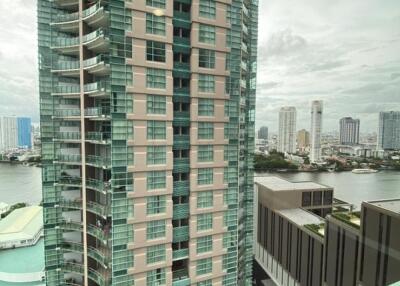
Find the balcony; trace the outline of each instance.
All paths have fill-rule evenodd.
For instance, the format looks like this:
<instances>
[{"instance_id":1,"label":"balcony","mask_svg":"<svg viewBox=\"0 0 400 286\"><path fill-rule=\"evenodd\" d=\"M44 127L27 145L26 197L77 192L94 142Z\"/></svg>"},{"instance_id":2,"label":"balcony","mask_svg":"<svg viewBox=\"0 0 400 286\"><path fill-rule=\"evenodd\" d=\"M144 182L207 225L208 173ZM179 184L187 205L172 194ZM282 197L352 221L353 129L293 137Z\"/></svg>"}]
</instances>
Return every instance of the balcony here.
<instances>
[{"instance_id":1,"label":"balcony","mask_svg":"<svg viewBox=\"0 0 400 286\"><path fill-rule=\"evenodd\" d=\"M100 0L99 2L94 5L82 11L82 17L83 21L89 25L91 27L95 28L106 27L107 25L109 16L108 7L104 5Z\"/></svg>"},{"instance_id":2,"label":"balcony","mask_svg":"<svg viewBox=\"0 0 400 286\"><path fill-rule=\"evenodd\" d=\"M82 179L79 177L65 176L61 176L58 180L56 184L56 185L61 186L79 187L81 187L82 183Z\"/></svg>"},{"instance_id":3,"label":"balcony","mask_svg":"<svg viewBox=\"0 0 400 286\"><path fill-rule=\"evenodd\" d=\"M179 219L188 218L189 216L189 204L187 203L183 204L181 204L173 205L173 219Z\"/></svg>"},{"instance_id":4,"label":"balcony","mask_svg":"<svg viewBox=\"0 0 400 286\"><path fill-rule=\"evenodd\" d=\"M174 135L173 138L173 148L174 150L181 149L189 149L190 145L190 135Z\"/></svg>"},{"instance_id":5,"label":"balcony","mask_svg":"<svg viewBox=\"0 0 400 286\"><path fill-rule=\"evenodd\" d=\"M173 90L173 96L176 97L182 97L187 99L187 102L189 102L190 98L190 88L188 87L174 87Z\"/></svg>"},{"instance_id":6,"label":"balcony","mask_svg":"<svg viewBox=\"0 0 400 286\"><path fill-rule=\"evenodd\" d=\"M104 194L105 194L110 191L111 188L110 183L95 179L87 179L86 182L86 187L103 193Z\"/></svg>"},{"instance_id":7,"label":"balcony","mask_svg":"<svg viewBox=\"0 0 400 286\"><path fill-rule=\"evenodd\" d=\"M177 70L185 72L190 72L190 64L189 62L185 63L186 62L181 62L175 61L173 64L174 71L175 70Z\"/></svg>"},{"instance_id":8,"label":"balcony","mask_svg":"<svg viewBox=\"0 0 400 286\"><path fill-rule=\"evenodd\" d=\"M109 57L106 55L98 55L98 56L84 60L83 63L83 69L87 71L88 73L100 76L103 76L109 74L110 70Z\"/></svg>"},{"instance_id":9,"label":"balcony","mask_svg":"<svg viewBox=\"0 0 400 286\"><path fill-rule=\"evenodd\" d=\"M190 169L190 165L189 158L175 158L173 161L173 172L176 173L180 173L189 172Z\"/></svg>"},{"instance_id":10,"label":"balcony","mask_svg":"<svg viewBox=\"0 0 400 286\"><path fill-rule=\"evenodd\" d=\"M81 165L81 155L79 154L61 154L57 156L56 163L59 163L73 165Z\"/></svg>"},{"instance_id":11,"label":"balcony","mask_svg":"<svg viewBox=\"0 0 400 286\"><path fill-rule=\"evenodd\" d=\"M51 72L56 73L63 76L68 76L79 77L80 71L79 72L80 67L79 62L78 60L72 60L70 61L59 61L53 64Z\"/></svg>"},{"instance_id":12,"label":"balcony","mask_svg":"<svg viewBox=\"0 0 400 286\"><path fill-rule=\"evenodd\" d=\"M60 118L68 120L69 119L75 120L79 120L80 118L80 109L78 108L68 108L66 109L58 109L54 110L54 113L53 118Z\"/></svg>"},{"instance_id":13,"label":"balcony","mask_svg":"<svg viewBox=\"0 0 400 286\"><path fill-rule=\"evenodd\" d=\"M188 286L190 285L190 281L189 276L188 269L181 269L172 272L173 282L172 286Z\"/></svg>"},{"instance_id":14,"label":"balcony","mask_svg":"<svg viewBox=\"0 0 400 286\"><path fill-rule=\"evenodd\" d=\"M102 120L109 119L110 117L110 107L93 107L89 108L86 108L85 111L85 118L88 118L96 120Z\"/></svg>"},{"instance_id":15,"label":"balcony","mask_svg":"<svg viewBox=\"0 0 400 286\"><path fill-rule=\"evenodd\" d=\"M173 242L177 242L186 241L189 239L189 226L183 226L179 227L174 227L173 230Z\"/></svg>"},{"instance_id":16,"label":"balcony","mask_svg":"<svg viewBox=\"0 0 400 286\"><path fill-rule=\"evenodd\" d=\"M105 52L108 50L109 46L109 41L108 34L105 30L100 28L95 31L85 35L82 38L82 42L88 49L93 51L97 53Z\"/></svg>"},{"instance_id":17,"label":"balcony","mask_svg":"<svg viewBox=\"0 0 400 286\"><path fill-rule=\"evenodd\" d=\"M64 209L81 210L83 209L82 202L82 201L80 198L76 200L68 200L64 199L60 200L59 206L63 208Z\"/></svg>"},{"instance_id":18,"label":"balcony","mask_svg":"<svg viewBox=\"0 0 400 286\"><path fill-rule=\"evenodd\" d=\"M78 55L79 53L79 37L69 37L66 35L63 37L59 37L54 39L51 46L52 49L62 54L71 55Z\"/></svg>"},{"instance_id":19,"label":"balcony","mask_svg":"<svg viewBox=\"0 0 400 286\"><path fill-rule=\"evenodd\" d=\"M111 260L109 249L104 247L100 247L96 248L94 247L88 246L88 256L92 258L98 262L103 265L104 268L107 268Z\"/></svg>"},{"instance_id":20,"label":"balcony","mask_svg":"<svg viewBox=\"0 0 400 286\"><path fill-rule=\"evenodd\" d=\"M76 84L72 84L74 85L58 85L53 87L53 90L51 94L54 96L57 95L57 96L74 97L79 97L80 95L80 85Z\"/></svg>"},{"instance_id":21,"label":"balcony","mask_svg":"<svg viewBox=\"0 0 400 286\"><path fill-rule=\"evenodd\" d=\"M176 11L175 9L173 13L173 18L175 19L182 20L190 22L191 18L190 12Z\"/></svg>"},{"instance_id":22,"label":"balcony","mask_svg":"<svg viewBox=\"0 0 400 286\"><path fill-rule=\"evenodd\" d=\"M71 231L77 231L81 232L83 231L83 227L81 223L69 221L63 221L58 227L64 230Z\"/></svg>"},{"instance_id":23,"label":"balcony","mask_svg":"<svg viewBox=\"0 0 400 286\"><path fill-rule=\"evenodd\" d=\"M50 24L51 26L56 27L59 31L66 32L78 32L79 30L79 12L74 12L72 13L61 13L57 15L54 16L54 18Z\"/></svg>"},{"instance_id":24,"label":"balcony","mask_svg":"<svg viewBox=\"0 0 400 286\"><path fill-rule=\"evenodd\" d=\"M190 112L188 111L174 111L173 116L173 120L174 126L189 126L190 120Z\"/></svg>"},{"instance_id":25,"label":"balcony","mask_svg":"<svg viewBox=\"0 0 400 286\"><path fill-rule=\"evenodd\" d=\"M93 237L97 238L100 241L104 244L106 245L108 241L111 237L110 236L110 226L107 226L107 225L102 228L92 225L88 225L87 228L87 233Z\"/></svg>"},{"instance_id":26,"label":"balcony","mask_svg":"<svg viewBox=\"0 0 400 286\"><path fill-rule=\"evenodd\" d=\"M176 181L174 182L173 183L173 196L184 196L189 194L190 182L188 181Z\"/></svg>"},{"instance_id":27,"label":"balcony","mask_svg":"<svg viewBox=\"0 0 400 286\"><path fill-rule=\"evenodd\" d=\"M90 95L88 96L97 97L102 97L107 96L109 95L111 90L110 83L107 81L97 81L99 82L89 83L84 85L84 93Z\"/></svg>"},{"instance_id":28,"label":"balcony","mask_svg":"<svg viewBox=\"0 0 400 286\"><path fill-rule=\"evenodd\" d=\"M62 267L64 271L75 273L81 275L85 274L84 273L84 266L81 264L67 262L65 263L64 263Z\"/></svg>"},{"instance_id":29,"label":"balcony","mask_svg":"<svg viewBox=\"0 0 400 286\"><path fill-rule=\"evenodd\" d=\"M185 259L189 257L189 249L187 248L183 248L185 249L173 250L173 261L178 260Z\"/></svg>"},{"instance_id":30,"label":"balcony","mask_svg":"<svg viewBox=\"0 0 400 286\"><path fill-rule=\"evenodd\" d=\"M81 133L78 131L60 131L55 133L54 141L59 141L75 143L79 143L81 138Z\"/></svg>"},{"instance_id":31,"label":"balcony","mask_svg":"<svg viewBox=\"0 0 400 286\"><path fill-rule=\"evenodd\" d=\"M50 0L50 2L54 3L59 7L65 9L71 10L72 9L78 9L79 0Z\"/></svg>"},{"instance_id":32,"label":"balcony","mask_svg":"<svg viewBox=\"0 0 400 286\"><path fill-rule=\"evenodd\" d=\"M111 167L111 158L102 156L91 155L87 155L86 158L86 164L92 166L100 168L107 169Z\"/></svg>"},{"instance_id":33,"label":"balcony","mask_svg":"<svg viewBox=\"0 0 400 286\"><path fill-rule=\"evenodd\" d=\"M109 144L111 141L111 133L109 132L87 132L86 135L85 140L91 142L91 143L102 144Z\"/></svg>"},{"instance_id":34,"label":"balcony","mask_svg":"<svg viewBox=\"0 0 400 286\"><path fill-rule=\"evenodd\" d=\"M95 202L87 202L86 207L87 211L96 214L105 218L110 215L110 207L105 205L100 204Z\"/></svg>"},{"instance_id":35,"label":"balcony","mask_svg":"<svg viewBox=\"0 0 400 286\"><path fill-rule=\"evenodd\" d=\"M188 37L184 37L174 36L173 38L173 42L174 46L177 45L177 46L181 46L183 48L190 48L190 38Z\"/></svg>"},{"instance_id":36,"label":"balcony","mask_svg":"<svg viewBox=\"0 0 400 286\"><path fill-rule=\"evenodd\" d=\"M88 271L88 278L100 286L108 286L109 284L108 272L106 271L95 270L91 268L89 268Z\"/></svg>"}]
</instances>

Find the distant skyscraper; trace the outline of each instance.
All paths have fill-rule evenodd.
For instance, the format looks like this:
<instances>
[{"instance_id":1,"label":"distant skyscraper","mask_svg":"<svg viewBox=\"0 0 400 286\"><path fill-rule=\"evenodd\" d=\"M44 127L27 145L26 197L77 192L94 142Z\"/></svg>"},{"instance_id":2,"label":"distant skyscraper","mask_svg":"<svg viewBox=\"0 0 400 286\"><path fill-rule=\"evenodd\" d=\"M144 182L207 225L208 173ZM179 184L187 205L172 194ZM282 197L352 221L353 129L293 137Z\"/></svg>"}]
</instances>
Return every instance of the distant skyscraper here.
<instances>
[{"instance_id":1,"label":"distant skyscraper","mask_svg":"<svg viewBox=\"0 0 400 286\"><path fill-rule=\"evenodd\" d=\"M321 139L322 121L322 117L323 105L322 101L316 100L312 101L311 112L311 125L310 148L310 162L317 162L320 160L321 154Z\"/></svg>"},{"instance_id":2,"label":"distant skyscraper","mask_svg":"<svg viewBox=\"0 0 400 286\"><path fill-rule=\"evenodd\" d=\"M17 129L18 143L18 147L29 148L29 150L32 146L31 133L31 119L26 117L20 117L18 118L17 119Z\"/></svg>"},{"instance_id":3,"label":"distant skyscraper","mask_svg":"<svg viewBox=\"0 0 400 286\"><path fill-rule=\"evenodd\" d=\"M378 143L378 149L389 150L400 150L400 111L391 111L389 112L380 112L379 117L379 124Z\"/></svg>"},{"instance_id":4,"label":"distant skyscraper","mask_svg":"<svg viewBox=\"0 0 400 286\"><path fill-rule=\"evenodd\" d=\"M354 119L350 117L345 117L341 119L340 120L340 144L345 145L355 145L359 143L359 136L360 120L358 119Z\"/></svg>"},{"instance_id":5,"label":"distant skyscraper","mask_svg":"<svg viewBox=\"0 0 400 286\"><path fill-rule=\"evenodd\" d=\"M278 147L278 151L280 152L295 153L296 151L296 107L281 107L279 114L279 126Z\"/></svg>"},{"instance_id":6,"label":"distant skyscraper","mask_svg":"<svg viewBox=\"0 0 400 286\"><path fill-rule=\"evenodd\" d=\"M258 139L268 139L268 127L264 126L260 128L258 132Z\"/></svg>"},{"instance_id":7,"label":"distant skyscraper","mask_svg":"<svg viewBox=\"0 0 400 286\"><path fill-rule=\"evenodd\" d=\"M8 117L4 116L6 117L0 117L0 151L6 151L10 149L18 147L17 146L17 121L16 117Z\"/></svg>"},{"instance_id":8,"label":"distant skyscraper","mask_svg":"<svg viewBox=\"0 0 400 286\"><path fill-rule=\"evenodd\" d=\"M307 130L303 129L302 129L297 132L297 148L301 150L303 150L307 147L309 146L310 142L310 134Z\"/></svg>"}]
</instances>

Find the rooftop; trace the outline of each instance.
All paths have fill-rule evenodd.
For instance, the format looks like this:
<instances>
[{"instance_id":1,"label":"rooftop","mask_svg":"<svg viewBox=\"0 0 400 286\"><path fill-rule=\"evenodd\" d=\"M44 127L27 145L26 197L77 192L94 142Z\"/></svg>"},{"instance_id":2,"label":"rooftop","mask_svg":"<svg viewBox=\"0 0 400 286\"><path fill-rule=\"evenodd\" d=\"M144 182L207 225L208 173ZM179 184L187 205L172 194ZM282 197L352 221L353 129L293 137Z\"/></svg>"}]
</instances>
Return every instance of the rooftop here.
<instances>
[{"instance_id":1,"label":"rooftop","mask_svg":"<svg viewBox=\"0 0 400 286\"><path fill-rule=\"evenodd\" d=\"M318 190L332 190L332 187L327 186L313 182L309 181L297 182L291 182L281 178L273 176L267 177L255 177L255 183L256 183L265 187L272 191L285 191Z\"/></svg>"},{"instance_id":2,"label":"rooftop","mask_svg":"<svg viewBox=\"0 0 400 286\"><path fill-rule=\"evenodd\" d=\"M297 209L285 209L277 211L279 214L291 221L299 226L303 226L309 224L320 224L324 223L324 219L323 219L317 215L300 208L295 208Z\"/></svg>"},{"instance_id":3,"label":"rooftop","mask_svg":"<svg viewBox=\"0 0 400 286\"><path fill-rule=\"evenodd\" d=\"M0 243L12 240L23 240L32 239L43 226L42 213L42 207L38 206L30 206L26 207L17 209L10 213L7 217L0 221Z\"/></svg>"},{"instance_id":4,"label":"rooftop","mask_svg":"<svg viewBox=\"0 0 400 286\"><path fill-rule=\"evenodd\" d=\"M370 201L366 202L366 203L388 211L398 214L400 214L400 199L390 199L386 200Z\"/></svg>"}]
</instances>

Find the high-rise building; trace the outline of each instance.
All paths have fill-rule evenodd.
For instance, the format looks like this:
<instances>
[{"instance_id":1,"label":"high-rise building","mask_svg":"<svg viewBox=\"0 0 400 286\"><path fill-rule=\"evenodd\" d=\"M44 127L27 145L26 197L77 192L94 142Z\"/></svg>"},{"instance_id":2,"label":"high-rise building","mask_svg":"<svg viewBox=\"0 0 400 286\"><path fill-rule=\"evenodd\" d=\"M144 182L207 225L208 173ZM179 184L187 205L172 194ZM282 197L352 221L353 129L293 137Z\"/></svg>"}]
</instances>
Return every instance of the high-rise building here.
<instances>
[{"instance_id":1,"label":"high-rise building","mask_svg":"<svg viewBox=\"0 0 400 286\"><path fill-rule=\"evenodd\" d=\"M340 119L340 133L339 138L340 144L345 145L355 145L359 144L359 136L360 120L358 119L354 119L350 117L345 117Z\"/></svg>"},{"instance_id":2,"label":"high-rise building","mask_svg":"<svg viewBox=\"0 0 400 286\"><path fill-rule=\"evenodd\" d=\"M378 140L377 145L379 150L400 150L400 111L390 111L388 112L380 112L379 117L379 125Z\"/></svg>"},{"instance_id":3,"label":"high-rise building","mask_svg":"<svg viewBox=\"0 0 400 286\"><path fill-rule=\"evenodd\" d=\"M83 285L250 285L252 272L254 110L255 103L258 1L167 0L124 0L102 1L76 0L38 0L39 78L41 110L41 128L46 284L51 285L77 284Z\"/></svg>"},{"instance_id":4,"label":"high-rise building","mask_svg":"<svg viewBox=\"0 0 400 286\"><path fill-rule=\"evenodd\" d=\"M322 101L318 100L314 100L316 101L312 101L311 110L311 123L310 146L310 154L309 156L312 163L320 161L321 157L321 141L322 123L322 119L323 105Z\"/></svg>"},{"instance_id":5,"label":"high-rise building","mask_svg":"<svg viewBox=\"0 0 400 286\"><path fill-rule=\"evenodd\" d=\"M264 126L260 128L258 132L258 139L263 139L268 140L268 127Z\"/></svg>"},{"instance_id":6,"label":"high-rise building","mask_svg":"<svg viewBox=\"0 0 400 286\"><path fill-rule=\"evenodd\" d=\"M304 151L308 146L309 148L310 140L310 135L308 131L304 129L302 129L297 132L297 148Z\"/></svg>"},{"instance_id":7,"label":"high-rise building","mask_svg":"<svg viewBox=\"0 0 400 286\"><path fill-rule=\"evenodd\" d=\"M6 151L17 147L18 140L17 133L17 119L16 117L8 116L2 116L4 117L0 117L0 151Z\"/></svg>"},{"instance_id":8,"label":"high-rise building","mask_svg":"<svg viewBox=\"0 0 400 286\"><path fill-rule=\"evenodd\" d=\"M18 117L17 120L18 140L18 147L21 147L30 149L32 146L32 135L31 118L23 117Z\"/></svg>"},{"instance_id":9,"label":"high-rise building","mask_svg":"<svg viewBox=\"0 0 400 286\"><path fill-rule=\"evenodd\" d=\"M277 149L279 152L294 153L296 152L296 107L282 107L279 112L279 125L278 144Z\"/></svg>"}]
</instances>

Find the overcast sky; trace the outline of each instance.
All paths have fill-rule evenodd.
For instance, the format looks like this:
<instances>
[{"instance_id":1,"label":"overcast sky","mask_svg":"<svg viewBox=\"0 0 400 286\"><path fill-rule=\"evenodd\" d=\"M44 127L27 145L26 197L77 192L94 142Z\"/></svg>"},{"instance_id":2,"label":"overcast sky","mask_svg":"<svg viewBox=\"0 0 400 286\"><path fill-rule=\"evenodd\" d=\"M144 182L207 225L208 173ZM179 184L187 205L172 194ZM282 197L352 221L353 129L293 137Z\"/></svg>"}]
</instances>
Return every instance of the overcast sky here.
<instances>
[{"instance_id":1,"label":"overcast sky","mask_svg":"<svg viewBox=\"0 0 400 286\"><path fill-rule=\"evenodd\" d=\"M273 131L277 130L278 111L281 106L290 105L297 107L298 119L298 129L304 128L309 129L310 121L310 101L316 99L324 100L324 131L338 130L338 119L344 116L351 116L361 119L361 131L376 131L378 112L382 110L400 110L400 0L260 0L258 81L256 118L257 126L266 125ZM0 115L32 116L34 121L38 121L37 55L36 16L36 0L0 0Z\"/></svg>"}]
</instances>

